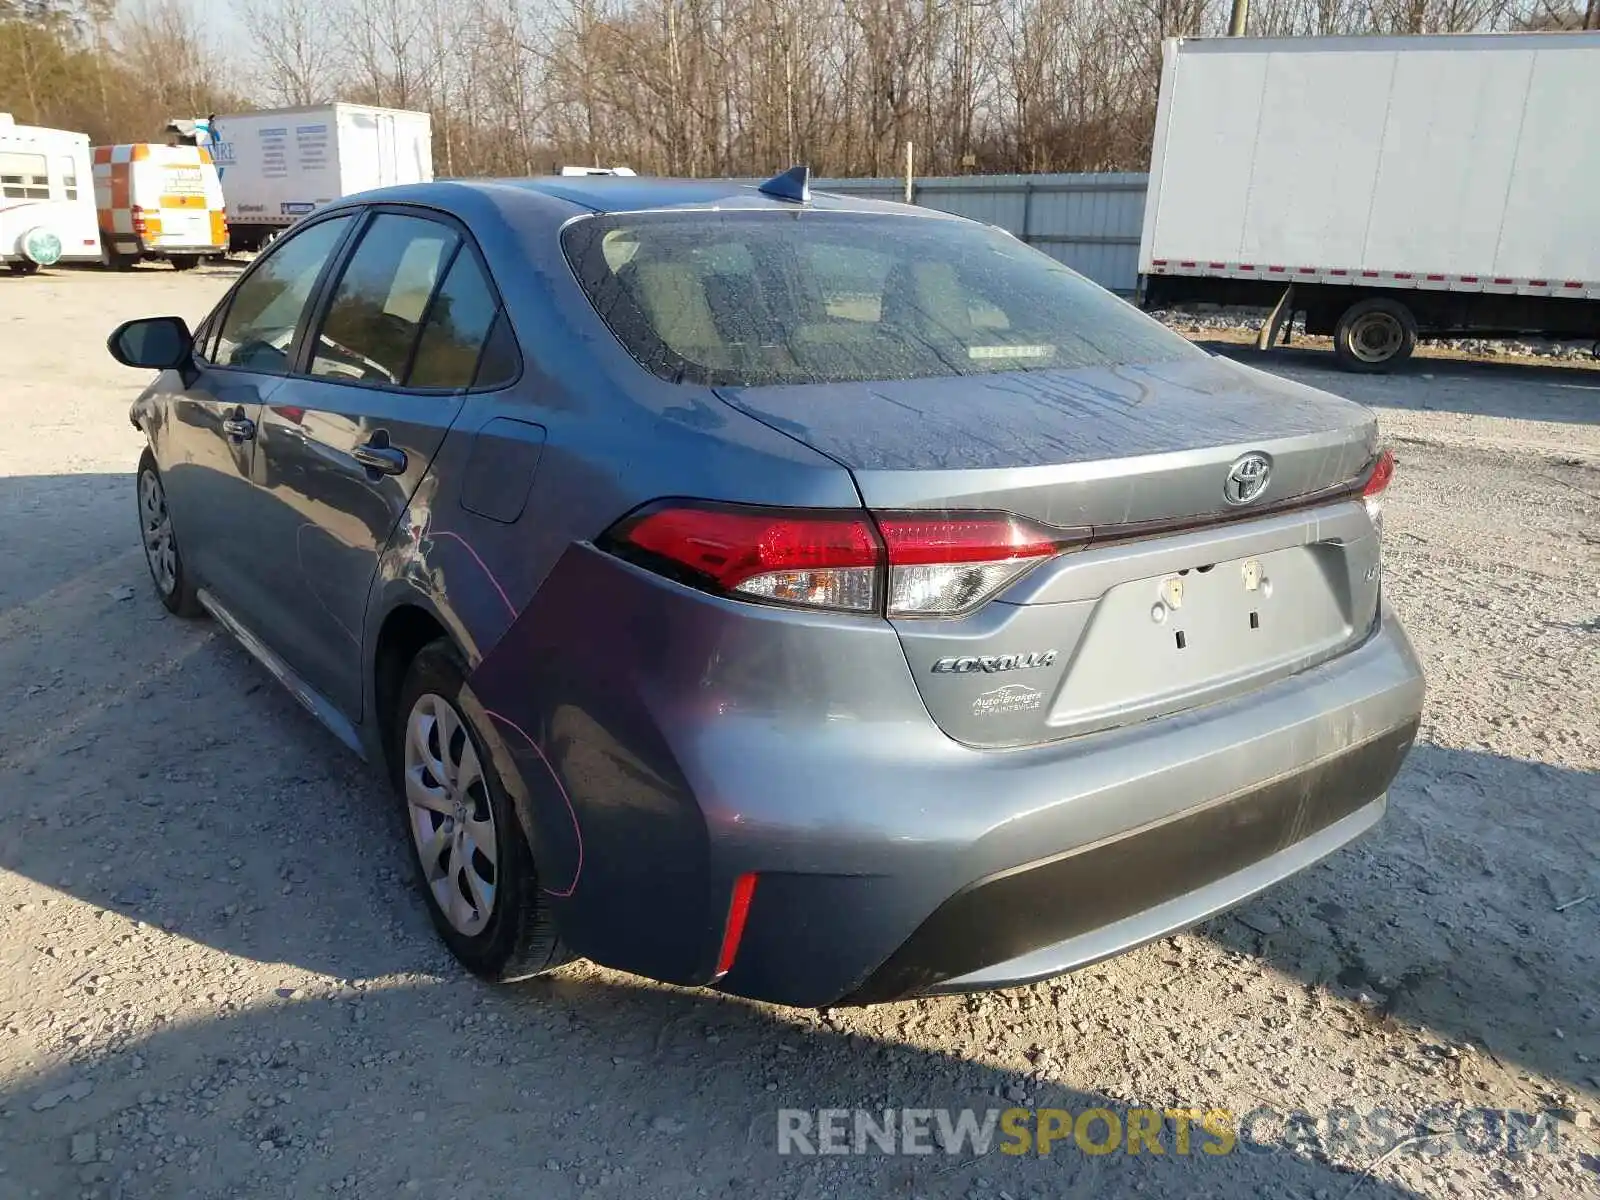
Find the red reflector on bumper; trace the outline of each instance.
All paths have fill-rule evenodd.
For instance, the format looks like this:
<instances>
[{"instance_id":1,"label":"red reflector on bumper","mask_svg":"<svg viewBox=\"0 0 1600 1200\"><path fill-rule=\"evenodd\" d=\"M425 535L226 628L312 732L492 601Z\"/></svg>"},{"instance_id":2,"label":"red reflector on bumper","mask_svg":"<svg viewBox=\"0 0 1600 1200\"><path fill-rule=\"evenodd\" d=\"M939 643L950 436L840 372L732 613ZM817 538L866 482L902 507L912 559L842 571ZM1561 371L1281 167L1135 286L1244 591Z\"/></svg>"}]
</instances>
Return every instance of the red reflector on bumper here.
<instances>
[{"instance_id":1,"label":"red reflector on bumper","mask_svg":"<svg viewBox=\"0 0 1600 1200\"><path fill-rule=\"evenodd\" d=\"M756 884L757 876L753 873L747 873L738 877L734 885L723 936L716 964L716 975L720 977L731 969L738 951Z\"/></svg>"}]
</instances>

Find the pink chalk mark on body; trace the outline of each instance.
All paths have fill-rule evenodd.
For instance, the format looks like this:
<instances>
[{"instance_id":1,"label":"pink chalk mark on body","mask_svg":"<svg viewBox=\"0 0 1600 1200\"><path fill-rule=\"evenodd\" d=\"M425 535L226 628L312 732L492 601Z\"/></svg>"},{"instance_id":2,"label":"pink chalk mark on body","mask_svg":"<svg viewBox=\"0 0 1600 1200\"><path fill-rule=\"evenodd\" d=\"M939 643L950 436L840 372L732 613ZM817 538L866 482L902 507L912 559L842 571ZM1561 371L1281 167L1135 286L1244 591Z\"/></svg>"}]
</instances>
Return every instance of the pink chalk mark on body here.
<instances>
[{"instance_id":1,"label":"pink chalk mark on body","mask_svg":"<svg viewBox=\"0 0 1600 1200\"><path fill-rule=\"evenodd\" d=\"M583 869L584 853L582 833L573 804L558 774L539 744L516 722L499 713L485 709L486 715L515 731L537 755L560 793L567 809L577 843L577 862L571 882L566 888L559 890L541 887L542 892L560 898L570 897L574 893ZM413 530L419 537L424 534L433 539L452 539L461 545L472 558L500 597L511 619L515 621L519 614L506 592L494 574L469 542L459 534L446 530L425 530L420 526L413 525Z\"/></svg>"},{"instance_id":2,"label":"pink chalk mark on body","mask_svg":"<svg viewBox=\"0 0 1600 1200\"><path fill-rule=\"evenodd\" d=\"M574 893L583 868L584 852L582 835L573 804L553 765L535 740L518 724L502 714L485 709L488 716L515 731L533 750L545 767L560 793L567 808L577 842L577 862L571 882L565 889L557 890L542 887L541 891L558 898L570 897Z\"/></svg>"},{"instance_id":3,"label":"pink chalk mark on body","mask_svg":"<svg viewBox=\"0 0 1600 1200\"><path fill-rule=\"evenodd\" d=\"M458 534L451 531L432 531L428 535L434 539L446 538L453 539L466 549L502 600L510 617L515 620L519 612L513 605L504 589L494 574L487 566L469 542Z\"/></svg>"}]
</instances>

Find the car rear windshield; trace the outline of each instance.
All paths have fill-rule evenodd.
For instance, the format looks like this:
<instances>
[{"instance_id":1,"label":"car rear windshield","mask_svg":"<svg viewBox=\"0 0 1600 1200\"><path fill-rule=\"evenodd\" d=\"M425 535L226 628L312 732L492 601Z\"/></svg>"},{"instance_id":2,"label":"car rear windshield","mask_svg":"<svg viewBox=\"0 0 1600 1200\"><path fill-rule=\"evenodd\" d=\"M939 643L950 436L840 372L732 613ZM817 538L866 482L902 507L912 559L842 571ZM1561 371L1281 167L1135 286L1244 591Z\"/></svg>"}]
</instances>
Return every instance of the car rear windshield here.
<instances>
[{"instance_id":1,"label":"car rear windshield","mask_svg":"<svg viewBox=\"0 0 1600 1200\"><path fill-rule=\"evenodd\" d=\"M563 248L592 304L623 345L644 367L671 381L731 386L907 379L1152 362L1201 353L1178 336L1056 261L997 230L976 224L926 217L802 210L793 213L729 212L618 214L576 221L563 235Z\"/></svg>"}]
</instances>

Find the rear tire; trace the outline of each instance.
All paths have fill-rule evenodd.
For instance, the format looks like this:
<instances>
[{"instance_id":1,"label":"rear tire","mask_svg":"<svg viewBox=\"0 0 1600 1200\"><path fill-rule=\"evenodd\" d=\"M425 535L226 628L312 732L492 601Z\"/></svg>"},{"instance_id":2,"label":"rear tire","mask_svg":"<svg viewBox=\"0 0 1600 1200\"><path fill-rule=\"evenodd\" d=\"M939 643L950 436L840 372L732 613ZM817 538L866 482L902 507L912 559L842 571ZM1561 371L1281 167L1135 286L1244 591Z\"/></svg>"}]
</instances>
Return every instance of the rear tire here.
<instances>
[{"instance_id":1,"label":"rear tire","mask_svg":"<svg viewBox=\"0 0 1600 1200\"><path fill-rule=\"evenodd\" d=\"M181 255L183 256L172 256L170 260L172 268L177 271L185 271L193 269L199 266L201 261L201 256Z\"/></svg>"},{"instance_id":2,"label":"rear tire","mask_svg":"<svg viewBox=\"0 0 1600 1200\"><path fill-rule=\"evenodd\" d=\"M141 540L153 585L162 604L171 612L180 617L193 618L206 615L198 599L197 591L186 569L178 548L162 481L151 452L147 447L139 461L136 478Z\"/></svg>"},{"instance_id":3,"label":"rear tire","mask_svg":"<svg viewBox=\"0 0 1600 1200\"><path fill-rule=\"evenodd\" d=\"M455 957L474 974L494 982L513 982L553 969L568 959L548 903L540 891L534 861L521 825L479 732L460 699L467 688L465 663L450 641L441 638L420 650L408 669L391 719L391 776L401 802L419 885L437 932Z\"/></svg>"},{"instance_id":4,"label":"rear tire","mask_svg":"<svg viewBox=\"0 0 1600 1200\"><path fill-rule=\"evenodd\" d=\"M41 269L39 264L30 260L21 260L7 264L9 269L10 273L21 276L26 276L38 273Z\"/></svg>"},{"instance_id":5,"label":"rear tire","mask_svg":"<svg viewBox=\"0 0 1600 1200\"><path fill-rule=\"evenodd\" d=\"M1366 373L1385 372L1402 363L1412 355L1417 343L1417 328L1415 319L1407 306L1388 298L1369 298L1351 305L1339 318L1334 331L1334 348L1340 366L1347 370Z\"/></svg>"}]
</instances>

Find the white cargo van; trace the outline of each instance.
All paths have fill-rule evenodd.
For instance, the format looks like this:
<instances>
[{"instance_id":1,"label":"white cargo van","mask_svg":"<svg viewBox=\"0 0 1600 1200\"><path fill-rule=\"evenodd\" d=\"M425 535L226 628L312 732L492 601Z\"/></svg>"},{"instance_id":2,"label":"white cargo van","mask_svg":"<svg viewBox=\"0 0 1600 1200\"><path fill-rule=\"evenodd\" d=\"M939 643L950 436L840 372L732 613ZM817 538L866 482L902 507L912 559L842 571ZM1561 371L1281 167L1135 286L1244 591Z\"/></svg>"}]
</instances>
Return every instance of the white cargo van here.
<instances>
[{"instance_id":1,"label":"white cargo van","mask_svg":"<svg viewBox=\"0 0 1600 1200\"><path fill-rule=\"evenodd\" d=\"M28 274L61 261L94 261L100 257L87 134L16 124L10 113L0 113L0 262L13 273Z\"/></svg>"}]
</instances>

